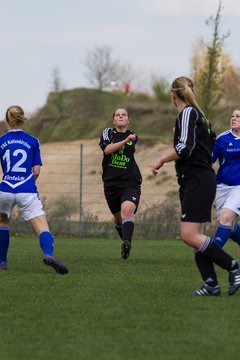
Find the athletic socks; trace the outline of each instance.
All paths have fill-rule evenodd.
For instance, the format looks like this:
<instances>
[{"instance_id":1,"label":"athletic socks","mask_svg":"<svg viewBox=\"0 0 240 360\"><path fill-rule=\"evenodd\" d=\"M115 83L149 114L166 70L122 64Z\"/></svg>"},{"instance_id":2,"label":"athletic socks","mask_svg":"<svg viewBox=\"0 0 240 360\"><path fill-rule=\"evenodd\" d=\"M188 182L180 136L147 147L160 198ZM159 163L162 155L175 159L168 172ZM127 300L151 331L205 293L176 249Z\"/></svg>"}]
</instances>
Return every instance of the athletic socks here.
<instances>
[{"instance_id":1,"label":"athletic socks","mask_svg":"<svg viewBox=\"0 0 240 360\"><path fill-rule=\"evenodd\" d=\"M214 243L218 245L221 249L223 247L228 240L232 231L231 228L231 226L227 226L225 225L219 224L217 230L215 234L214 241ZM239 240L240 242L240 238L239 236Z\"/></svg>"},{"instance_id":2,"label":"athletic socks","mask_svg":"<svg viewBox=\"0 0 240 360\"><path fill-rule=\"evenodd\" d=\"M195 252L195 260L196 264L204 282L209 286L214 287L218 284L217 280L217 276L213 265L213 262L211 261L200 252L198 251L199 252Z\"/></svg>"},{"instance_id":3,"label":"athletic socks","mask_svg":"<svg viewBox=\"0 0 240 360\"><path fill-rule=\"evenodd\" d=\"M50 232L48 231L43 231L39 236L39 243L44 255L48 255L52 256L53 255L54 243L54 238Z\"/></svg>"},{"instance_id":4,"label":"athletic socks","mask_svg":"<svg viewBox=\"0 0 240 360\"><path fill-rule=\"evenodd\" d=\"M10 233L9 226L0 226L0 262L7 262L7 254L9 246Z\"/></svg>"},{"instance_id":5,"label":"athletic socks","mask_svg":"<svg viewBox=\"0 0 240 360\"><path fill-rule=\"evenodd\" d=\"M122 219L122 239L124 240L128 240L130 243L132 240L132 239L134 228L134 219L130 217L129 217Z\"/></svg>"},{"instance_id":6,"label":"athletic socks","mask_svg":"<svg viewBox=\"0 0 240 360\"><path fill-rule=\"evenodd\" d=\"M233 231L231 231L231 227L220 224L219 224L218 228L215 234L214 242L220 247L222 248L225 244L229 238L230 238L239 245L240 245L240 226L237 224L235 224Z\"/></svg>"},{"instance_id":7,"label":"athletic socks","mask_svg":"<svg viewBox=\"0 0 240 360\"><path fill-rule=\"evenodd\" d=\"M118 233L120 238L122 239L122 224L119 224L115 223L115 227Z\"/></svg>"},{"instance_id":8,"label":"athletic socks","mask_svg":"<svg viewBox=\"0 0 240 360\"><path fill-rule=\"evenodd\" d=\"M210 237L207 237L205 242L198 251L202 253L205 257L222 268L228 270L228 271L233 270L238 267L238 263L228 254L214 242L212 241Z\"/></svg>"},{"instance_id":9,"label":"athletic socks","mask_svg":"<svg viewBox=\"0 0 240 360\"><path fill-rule=\"evenodd\" d=\"M235 226L233 230L230 235L230 238L235 242L240 245L240 226L237 224L235 224Z\"/></svg>"}]
</instances>

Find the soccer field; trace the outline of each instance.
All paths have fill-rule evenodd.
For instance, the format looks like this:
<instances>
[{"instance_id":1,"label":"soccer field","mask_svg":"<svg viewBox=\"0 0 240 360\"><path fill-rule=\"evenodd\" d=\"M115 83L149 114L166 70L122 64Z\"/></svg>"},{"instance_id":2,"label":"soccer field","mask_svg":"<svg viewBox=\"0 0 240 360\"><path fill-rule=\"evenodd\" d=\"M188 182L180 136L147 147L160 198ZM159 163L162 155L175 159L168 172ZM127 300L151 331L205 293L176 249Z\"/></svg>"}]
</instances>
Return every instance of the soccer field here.
<instances>
[{"instance_id":1,"label":"soccer field","mask_svg":"<svg viewBox=\"0 0 240 360\"><path fill-rule=\"evenodd\" d=\"M221 269L217 270L222 290L222 297L190 297L186 294L203 283L194 265L192 250L178 240L136 240L133 244L132 253L127 261L120 259L120 240L55 238L55 255L69 266L69 274L64 276L59 275L42 263L37 237L22 238L15 237L11 239L9 254L9 270L0 272L0 360L36 360L40 359L85 360L181 360L236 359L239 355L239 326L238 321L240 297L240 292L231 297L227 295L228 284L227 273ZM236 249L232 243L225 248L236 258Z\"/></svg>"}]
</instances>

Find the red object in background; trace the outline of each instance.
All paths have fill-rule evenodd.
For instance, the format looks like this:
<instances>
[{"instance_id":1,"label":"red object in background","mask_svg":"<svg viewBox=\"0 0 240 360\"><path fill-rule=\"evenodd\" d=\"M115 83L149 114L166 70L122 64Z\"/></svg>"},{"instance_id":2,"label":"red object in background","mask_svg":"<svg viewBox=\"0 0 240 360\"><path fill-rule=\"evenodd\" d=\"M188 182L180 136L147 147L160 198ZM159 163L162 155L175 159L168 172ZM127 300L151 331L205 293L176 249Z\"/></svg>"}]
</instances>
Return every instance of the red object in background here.
<instances>
[{"instance_id":1,"label":"red object in background","mask_svg":"<svg viewBox=\"0 0 240 360\"><path fill-rule=\"evenodd\" d=\"M130 83L126 83L125 86L125 93L128 95L130 92Z\"/></svg>"}]
</instances>

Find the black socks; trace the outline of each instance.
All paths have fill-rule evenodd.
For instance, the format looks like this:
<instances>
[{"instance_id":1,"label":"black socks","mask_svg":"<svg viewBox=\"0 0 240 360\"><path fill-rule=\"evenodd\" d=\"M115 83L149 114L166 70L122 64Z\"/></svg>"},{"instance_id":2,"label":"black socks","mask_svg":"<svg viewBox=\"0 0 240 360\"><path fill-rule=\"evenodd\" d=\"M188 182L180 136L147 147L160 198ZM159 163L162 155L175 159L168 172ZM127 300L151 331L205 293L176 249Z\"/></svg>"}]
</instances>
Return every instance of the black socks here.
<instances>
[{"instance_id":1,"label":"black socks","mask_svg":"<svg viewBox=\"0 0 240 360\"><path fill-rule=\"evenodd\" d=\"M199 250L205 257L222 268L228 271L233 270L233 265L234 259L221 248L219 247L208 237L203 245Z\"/></svg>"},{"instance_id":2,"label":"black socks","mask_svg":"<svg viewBox=\"0 0 240 360\"><path fill-rule=\"evenodd\" d=\"M134 219L129 217L128 218L124 218L122 222L122 239L124 240L128 240L130 243L132 240L132 239L134 228Z\"/></svg>"}]
</instances>

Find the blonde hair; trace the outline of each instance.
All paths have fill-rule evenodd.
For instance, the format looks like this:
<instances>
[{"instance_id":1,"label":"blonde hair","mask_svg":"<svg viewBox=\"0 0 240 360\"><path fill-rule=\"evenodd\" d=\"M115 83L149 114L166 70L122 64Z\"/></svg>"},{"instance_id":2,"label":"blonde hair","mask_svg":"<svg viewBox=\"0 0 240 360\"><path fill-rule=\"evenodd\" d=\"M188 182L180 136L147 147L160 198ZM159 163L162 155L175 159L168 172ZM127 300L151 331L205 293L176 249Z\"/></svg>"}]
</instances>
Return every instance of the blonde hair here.
<instances>
[{"instance_id":1,"label":"blonde hair","mask_svg":"<svg viewBox=\"0 0 240 360\"><path fill-rule=\"evenodd\" d=\"M204 113L198 104L195 97L194 90L194 86L192 80L186 77L182 76L175 79L172 84L171 91L176 93L176 94L179 98L181 100L185 102L189 105L193 107L198 109L203 115L206 120L208 120L207 119Z\"/></svg>"},{"instance_id":2,"label":"blonde hair","mask_svg":"<svg viewBox=\"0 0 240 360\"><path fill-rule=\"evenodd\" d=\"M13 128L21 128L27 122L27 118L24 116L24 112L22 108L19 106L15 105L9 107L6 112L6 120L10 127Z\"/></svg>"}]
</instances>

